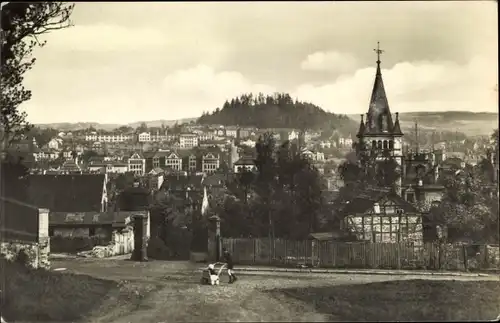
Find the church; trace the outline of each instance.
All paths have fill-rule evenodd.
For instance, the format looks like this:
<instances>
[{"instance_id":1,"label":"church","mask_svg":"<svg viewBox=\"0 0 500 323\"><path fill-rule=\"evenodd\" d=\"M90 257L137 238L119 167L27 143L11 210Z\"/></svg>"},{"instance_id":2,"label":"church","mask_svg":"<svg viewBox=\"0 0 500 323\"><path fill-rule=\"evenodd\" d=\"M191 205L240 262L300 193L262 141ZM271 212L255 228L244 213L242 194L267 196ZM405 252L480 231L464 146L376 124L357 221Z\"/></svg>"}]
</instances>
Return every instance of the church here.
<instances>
[{"instance_id":1,"label":"church","mask_svg":"<svg viewBox=\"0 0 500 323\"><path fill-rule=\"evenodd\" d=\"M362 115L357 135L358 141L358 154L369 154L373 152L384 152L376 159L382 159L386 156L390 156L397 164L396 171L397 177L394 187L395 193L410 203L420 202L428 204L439 201L444 187L439 184L439 164L444 161L443 154L434 151L430 152L410 151L404 144L404 135L401 129L398 112L393 116L390 110L382 76L380 55L384 52L377 45L376 73L368 110L366 118Z\"/></svg>"},{"instance_id":2,"label":"church","mask_svg":"<svg viewBox=\"0 0 500 323\"><path fill-rule=\"evenodd\" d=\"M434 151L429 153L411 152L405 146L398 113L392 114L389 105L382 76L380 56L383 51L378 46L375 50L377 57L375 78L368 109L367 115L362 115L359 126L357 147L358 161L367 160L362 157L368 156L374 161L375 165L390 158L395 162L395 180L391 187L366 187L361 191L357 192L352 199L342 201L339 209L342 220L341 227L346 229L360 241L393 243L406 241L419 245L426 241L431 241L436 238L433 230L427 230L430 226L425 213L433 203L440 201L444 187L439 184L439 165L442 158L436 156ZM365 165L361 164L361 167L372 167Z\"/></svg>"}]
</instances>

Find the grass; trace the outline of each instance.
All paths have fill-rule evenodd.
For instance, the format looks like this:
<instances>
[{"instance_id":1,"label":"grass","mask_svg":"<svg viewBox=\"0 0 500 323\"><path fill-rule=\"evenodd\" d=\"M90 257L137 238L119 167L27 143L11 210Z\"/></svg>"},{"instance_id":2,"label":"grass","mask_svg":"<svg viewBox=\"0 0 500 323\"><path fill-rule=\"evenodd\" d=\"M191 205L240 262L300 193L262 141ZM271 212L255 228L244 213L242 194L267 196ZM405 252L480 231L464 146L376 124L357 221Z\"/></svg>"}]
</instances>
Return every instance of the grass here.
<instances>
[{"instance_id":1,"label":"grass","mask_svg":"<svg viewBox=\"0 0 500 323\"><path fill-rule=\"evenodd\" d=\"M121 282L119 291L111 293L103 305L85 318L95 323L143 322L147 323L168 322L304 321L350 321L423 320L488 319L495 318L500 312L499 281L468 280L464 278L455 281L437 277L432 280L414 280L409 277L378 275L352 275L272 273L239 273L239 280L233 285L227 285L227 275L223 275L221 285L214 287L199 284L201 265L171 261L153 261L145 263L106 259L53 260L53 268L64 267L67 271Z\"/></svg>"},{"instance_id":2,"label":"grass","mask_svg":"<svg viewBox=\"0 0 500 323\"><path fill-rule=\"evenodd\" d=\"M2 260L0 262L0 276L3 280L1 288L2 292L1 307L2 315L6 321L49 321L53 322L62 321L73 321L83 318L102 304L111 291L118 291L118 285L114 282L83 275L47 271L41 269L35 270L29 269L18 263Z\"/></svg>"},{"instance_id":3,"label":"grass","mask_svg":"<svg viewBox=\"0 0 500 323\"><path fill-rule=\"evenodd\" d=\"M416 279L412 280L397 280L364 284L344 285L324 287L274 289L270 292L275 295L285 295L291 298L300 300L315 307L317 311L331 316L334 321L435 321L490 320L495 319L500 313L500 285L497 281L422 280Z\"/></svg>"}]
</instances>

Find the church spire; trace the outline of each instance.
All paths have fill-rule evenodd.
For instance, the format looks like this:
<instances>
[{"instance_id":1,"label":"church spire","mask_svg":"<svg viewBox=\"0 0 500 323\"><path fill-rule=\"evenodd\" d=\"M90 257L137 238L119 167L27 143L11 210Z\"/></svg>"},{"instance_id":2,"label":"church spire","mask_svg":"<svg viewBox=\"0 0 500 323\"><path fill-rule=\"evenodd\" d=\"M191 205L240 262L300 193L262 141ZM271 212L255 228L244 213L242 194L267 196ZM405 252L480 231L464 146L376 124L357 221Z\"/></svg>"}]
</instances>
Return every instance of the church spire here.
<instances>
[{"instance_id":1,"label":"church spire","mask_svg":"<svg viewBox=\"0 0 500 323\"><path fill-rule=\"evenodd\" d=\"M367 122L368 126L366 130L368 133L375 134L384 134L392 132L394 126L383 82L381 70L380 66L381 62L380 58L384 50L380 49L380 43L377 41L377 48L374 50L377 55L377 66L374 84L371 97L367 118Z\"/></svg>"}]
</instances>

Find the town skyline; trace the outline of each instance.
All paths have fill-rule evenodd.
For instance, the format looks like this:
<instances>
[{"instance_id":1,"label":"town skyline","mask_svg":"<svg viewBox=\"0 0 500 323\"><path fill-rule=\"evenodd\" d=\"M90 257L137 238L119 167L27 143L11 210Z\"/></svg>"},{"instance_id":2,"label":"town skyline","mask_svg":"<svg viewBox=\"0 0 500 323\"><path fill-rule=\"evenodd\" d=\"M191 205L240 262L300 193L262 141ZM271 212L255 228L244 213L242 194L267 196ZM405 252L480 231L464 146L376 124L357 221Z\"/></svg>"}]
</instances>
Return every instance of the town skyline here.
<instances>
[{"instance_id":1,"label":"town skyline","mask_svg":"<svg viewBox=\"0 0 500 323\"><path fill-rule=\"evenodd\" d=\"M498 112L496 85L498 77L496 17L492 2L438 2L334 3L320 2L262 3L129 3L117 5L109 3L77 3L72 16L73 27L46 35L47 46L36 49L37 63L26 75L26 87L33 91L32 99L21 106L31 123L91 122L124 124L144 120L171 120L198 117L205 111L213 111L227 100L245 93L262 93L284 92L299 100L311 102L330 112L342 114L364 113L368 106L375 68L377 41L384 51L381 64L389 104L394 112L447 111Z\"/></svg>"}]
</instances>

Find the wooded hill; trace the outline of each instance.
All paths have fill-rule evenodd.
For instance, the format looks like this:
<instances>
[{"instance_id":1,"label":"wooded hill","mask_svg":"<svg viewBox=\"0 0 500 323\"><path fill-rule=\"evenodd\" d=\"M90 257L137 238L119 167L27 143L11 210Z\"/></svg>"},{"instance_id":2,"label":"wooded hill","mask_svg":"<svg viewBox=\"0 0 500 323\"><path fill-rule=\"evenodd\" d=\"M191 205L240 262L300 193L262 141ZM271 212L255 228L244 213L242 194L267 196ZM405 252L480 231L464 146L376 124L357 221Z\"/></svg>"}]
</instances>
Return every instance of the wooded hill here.
<instances>
[{"instance_id":1,"label":"wooded hill","mask_svg":"<svg viewBox=\"0 0 500 323\"><path fill-rule=\"evenodd\" d=\"M336 129L342 132L356 132L357 123L344 115L340 115L328 112L313 104L292 99L290 95L286 93L277 93L273 95L266 95L259 93L258 95L244 94L240 96L224 102L222 108L217 108L213 113L205 113L196 121L200 124L220 124L229 126L233 125L263 128L286 128L328 130L332 130Z\"/></svg>"}]
</instances>

